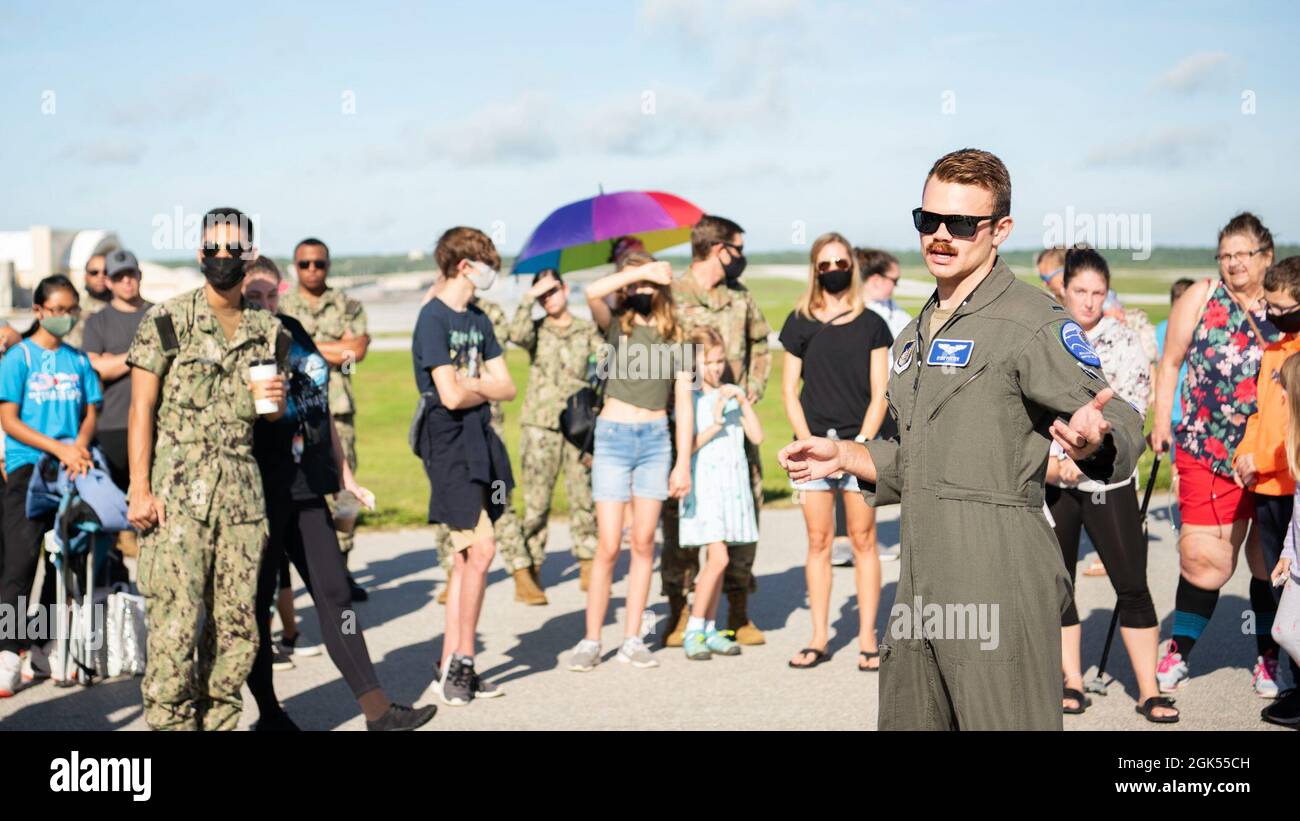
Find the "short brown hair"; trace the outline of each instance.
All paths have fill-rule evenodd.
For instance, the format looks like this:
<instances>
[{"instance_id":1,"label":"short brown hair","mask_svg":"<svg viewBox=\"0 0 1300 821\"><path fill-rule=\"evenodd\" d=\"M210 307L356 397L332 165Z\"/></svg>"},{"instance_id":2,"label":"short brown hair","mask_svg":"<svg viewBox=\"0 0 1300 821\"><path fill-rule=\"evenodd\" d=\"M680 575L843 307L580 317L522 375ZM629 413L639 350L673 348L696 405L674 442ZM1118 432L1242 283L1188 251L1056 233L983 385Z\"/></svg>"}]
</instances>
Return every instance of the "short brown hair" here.
<instances>
[{"instance_id":1,"label":"short brown hair","mask_svg":"<svg viewBox=\"0 0 1300 821\"><path fill-rule=\"evenodd\" d=\"M500 267L500 257L490 237L478 229L461 226L446 230L439 239L434 252L435 260L442 275L450 277L462 259L485 263L495 269Z\"/></svg>"},{"instance_id":2,"label":"short brown hair","mask_svg":"<svg viewBox=\"0 0 1300 821\"><path fill-rule=\"evenodd\" d=\"M1275 263L1267 269L1264 278L1264 289L1270 291L1276 291L1284 289L1293 300L1300 302L1300 256L1292 256Z\"/></svg>"},{"instance_id":3,"label":"short brown hair","mask_svg":"<svg viewBox=\"0 0 1300 821\"><path fill-rule=\"evenodd\" d=\"M885 275L889 268L899 264L897 258L883 250L863 248L854 248L853 253L856 259L863 281L874 275Z\"/></svg>"},{"instance_id":4,"label":"short brown hair","mask_svg":"<svg viewBox=\"0 0 1300 821\"><path fill-rule=\"evenodd\" d=\"M1195 284L1195 280L1185 277L1175 280L1170 289L1171 304L1177 301L1189 287Z\"/></svg>"},{"instance_id":5,"label":"short brown hair","mask_svg":"<svg viewBox=\"0 0 1300 821\"><path fill-rule=\"evenodd\" d=\"M691 247L693 260L702 260L706 258L714 245L730 242L735 235L745 233L740 225L729 219L718 216L705 214L693 227L691 233Z\"/></svg>"},{"instance_id":6,"label":"short brown hair","mask_svg":"<svg viewBox=\"0 0 1300 821\"><path fill-rule=\"evenodd\" d=\"M976 186L988 191L994 195L993 221L1010 215L1011 199L1011 183L1008 170L1002 161L992 153L978 149L964 148L950 153L942 157L932 166L926 179L934 178L942 182Z\"/></svg>"},{"instance_id":7,"label":"short brown hair","mask_svg":"<svg viewBox=\"0 0 1300 821\"><path fill-rule=\"evenodd\" d=\"M1037 256L1035 262L1036 266L1041 264L1047 259L1055 268L1061 268L1064 266L1067 253L1067 249L1061 246L1056 246L1043 249Z\"/></svg>"}]
</instances>

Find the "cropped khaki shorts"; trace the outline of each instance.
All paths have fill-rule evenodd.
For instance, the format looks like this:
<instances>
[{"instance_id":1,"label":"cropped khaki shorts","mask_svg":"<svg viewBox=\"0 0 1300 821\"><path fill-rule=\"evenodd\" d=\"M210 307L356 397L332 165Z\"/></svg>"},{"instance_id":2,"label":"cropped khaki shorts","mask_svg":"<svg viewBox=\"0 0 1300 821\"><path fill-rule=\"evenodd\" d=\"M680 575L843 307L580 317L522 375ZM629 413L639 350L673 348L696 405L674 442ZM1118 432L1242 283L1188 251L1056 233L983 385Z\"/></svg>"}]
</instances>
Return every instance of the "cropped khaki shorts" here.
<instances>
[{"instance_id":1,"label":"cropped khaki shorts","mask_svg":"<svg viewBox=\"0 0 1300 821\"><path fill-rule=\"evenodd\" d=\"M485 509L481 509L479 518L475 526L470 529L450 529L449 534L453 550L459 552L466 550L474 544L493 537L493 530L491 521Z\"/></svg>"}]
</instances>

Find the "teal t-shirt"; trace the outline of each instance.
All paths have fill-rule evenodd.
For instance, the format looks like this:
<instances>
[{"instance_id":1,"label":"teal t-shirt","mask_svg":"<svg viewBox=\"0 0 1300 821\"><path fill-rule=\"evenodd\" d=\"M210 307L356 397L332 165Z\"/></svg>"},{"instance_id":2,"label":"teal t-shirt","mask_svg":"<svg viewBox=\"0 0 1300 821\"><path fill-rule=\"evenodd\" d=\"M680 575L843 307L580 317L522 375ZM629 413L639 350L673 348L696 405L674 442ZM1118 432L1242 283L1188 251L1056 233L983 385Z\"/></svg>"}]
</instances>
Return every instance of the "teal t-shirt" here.
<instances>
[{"instance_id":1,"label":"teal t-shirt","mask_svg":"<svg viewBox=\"0 0 1300 821\"><path fill-rule=\"evenodd\" d=\"M73 440L77 436L87 405L102 403L101 383L86 354L65 344L48 351L27 338L6 352L0 364L0 402L10 402L18 405L19 419L33 429L56 440ZM38 462L42 452L5 434L5 465L8 472Z\"/></svg>"}]
</instances>

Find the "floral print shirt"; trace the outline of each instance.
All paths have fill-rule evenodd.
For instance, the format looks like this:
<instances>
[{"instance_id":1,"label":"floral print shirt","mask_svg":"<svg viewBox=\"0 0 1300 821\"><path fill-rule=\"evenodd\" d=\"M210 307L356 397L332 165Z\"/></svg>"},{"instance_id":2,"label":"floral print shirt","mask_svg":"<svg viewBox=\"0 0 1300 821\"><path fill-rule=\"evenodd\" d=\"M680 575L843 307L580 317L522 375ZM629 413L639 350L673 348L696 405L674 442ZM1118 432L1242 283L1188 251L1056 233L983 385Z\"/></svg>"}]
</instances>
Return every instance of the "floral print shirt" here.
<instances>
[{"instance_id":1,"label":"floral print shirt","mask_svg":"<svg viewBox=\"0 0 1300 821\"><path fill-rule=\"evenodd\" d=\"M1139 333L1127 324L1113 317L1104 317L1086 334L1101 361L1103 375L1118 397L1128 402L1144 415L1150 399L1152 386L1150 361L1147 356Z\"/></svg>"},{"instance_id":2,"label":"floral print shirt","mask_svg":"<svg viewBox=\"0 0 1300 821\"><path fill-rule=\"evenodd\" d=\"M1229 295L1223 281L1215 284L1186 354L1187 377L1181 393L1183 415L1177 431L1178 447L1222 476L1232 476L1231 456L1242 438L1248 417L1256 412L1257 376L1264 345L1278 337L1278 331L1267 319L1262 298L1252 307L1251 314L1265 339L1258 339L1244 311Z\"/></svg>"}]
</instances>

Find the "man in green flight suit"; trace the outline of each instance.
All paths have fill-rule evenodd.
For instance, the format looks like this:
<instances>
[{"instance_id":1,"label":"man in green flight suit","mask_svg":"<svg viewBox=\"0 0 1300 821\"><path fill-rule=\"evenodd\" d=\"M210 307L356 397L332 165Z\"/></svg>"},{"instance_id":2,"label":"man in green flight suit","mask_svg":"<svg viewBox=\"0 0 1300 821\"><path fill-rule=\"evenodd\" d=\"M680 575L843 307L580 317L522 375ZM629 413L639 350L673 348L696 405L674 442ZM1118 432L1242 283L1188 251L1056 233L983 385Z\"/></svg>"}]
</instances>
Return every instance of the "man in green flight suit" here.
<instances>
[{"instance_id":1,"label":"man in green flight suit","mask_svg":"<svg viewBox=\"0 0 1300 821\"><path fill-rule=\"evenodd\" d=\"M128 425L130 484L128 519L141 532L138 577L149 623L147 666L141 689L146 722L157 730L235 730L241 713L241 689L253 665L258 642L254 598L267 532L261 477L251 449L258 400L269 400L274 409L262 413L275 420L286 410L283 375L252 381L249 371L254 364L275 363L280 375L287 371L288 338L276 317L242 300L243 262L254 257L252 221L236 209L220 208L206 214L199 260L207 284L148 309L128 352L132 391Z\"/></svg>"},{"instance_id":2,"label":"man in green flight suit","mask_svg":"<svg viewBox=\"0 0 1300 821\"><path fill-rule=\"evenodd\" d=\"M779 460L796 482L847 471L867 483L864 495L873 506L902 502L900 578L888 633L881 647L879 729L1062 729L1060 617L1072 594L1054 535L1042 512L1048 452L1054 440L1088 477L1110 483L1129 476L1142 449L1142 419L1132 406L1115 399L1083 331L1047 293L1017 280L996 250L1011 234L1010 177L1001 160L987 152L966 148L939 159L926 177L921 207L913 212L926 265L936 279L937 291L896 340L889 387L890 407L899 427L898 439L860 443L811 438L783 448Z\"/></svg>"}]
</instances>

